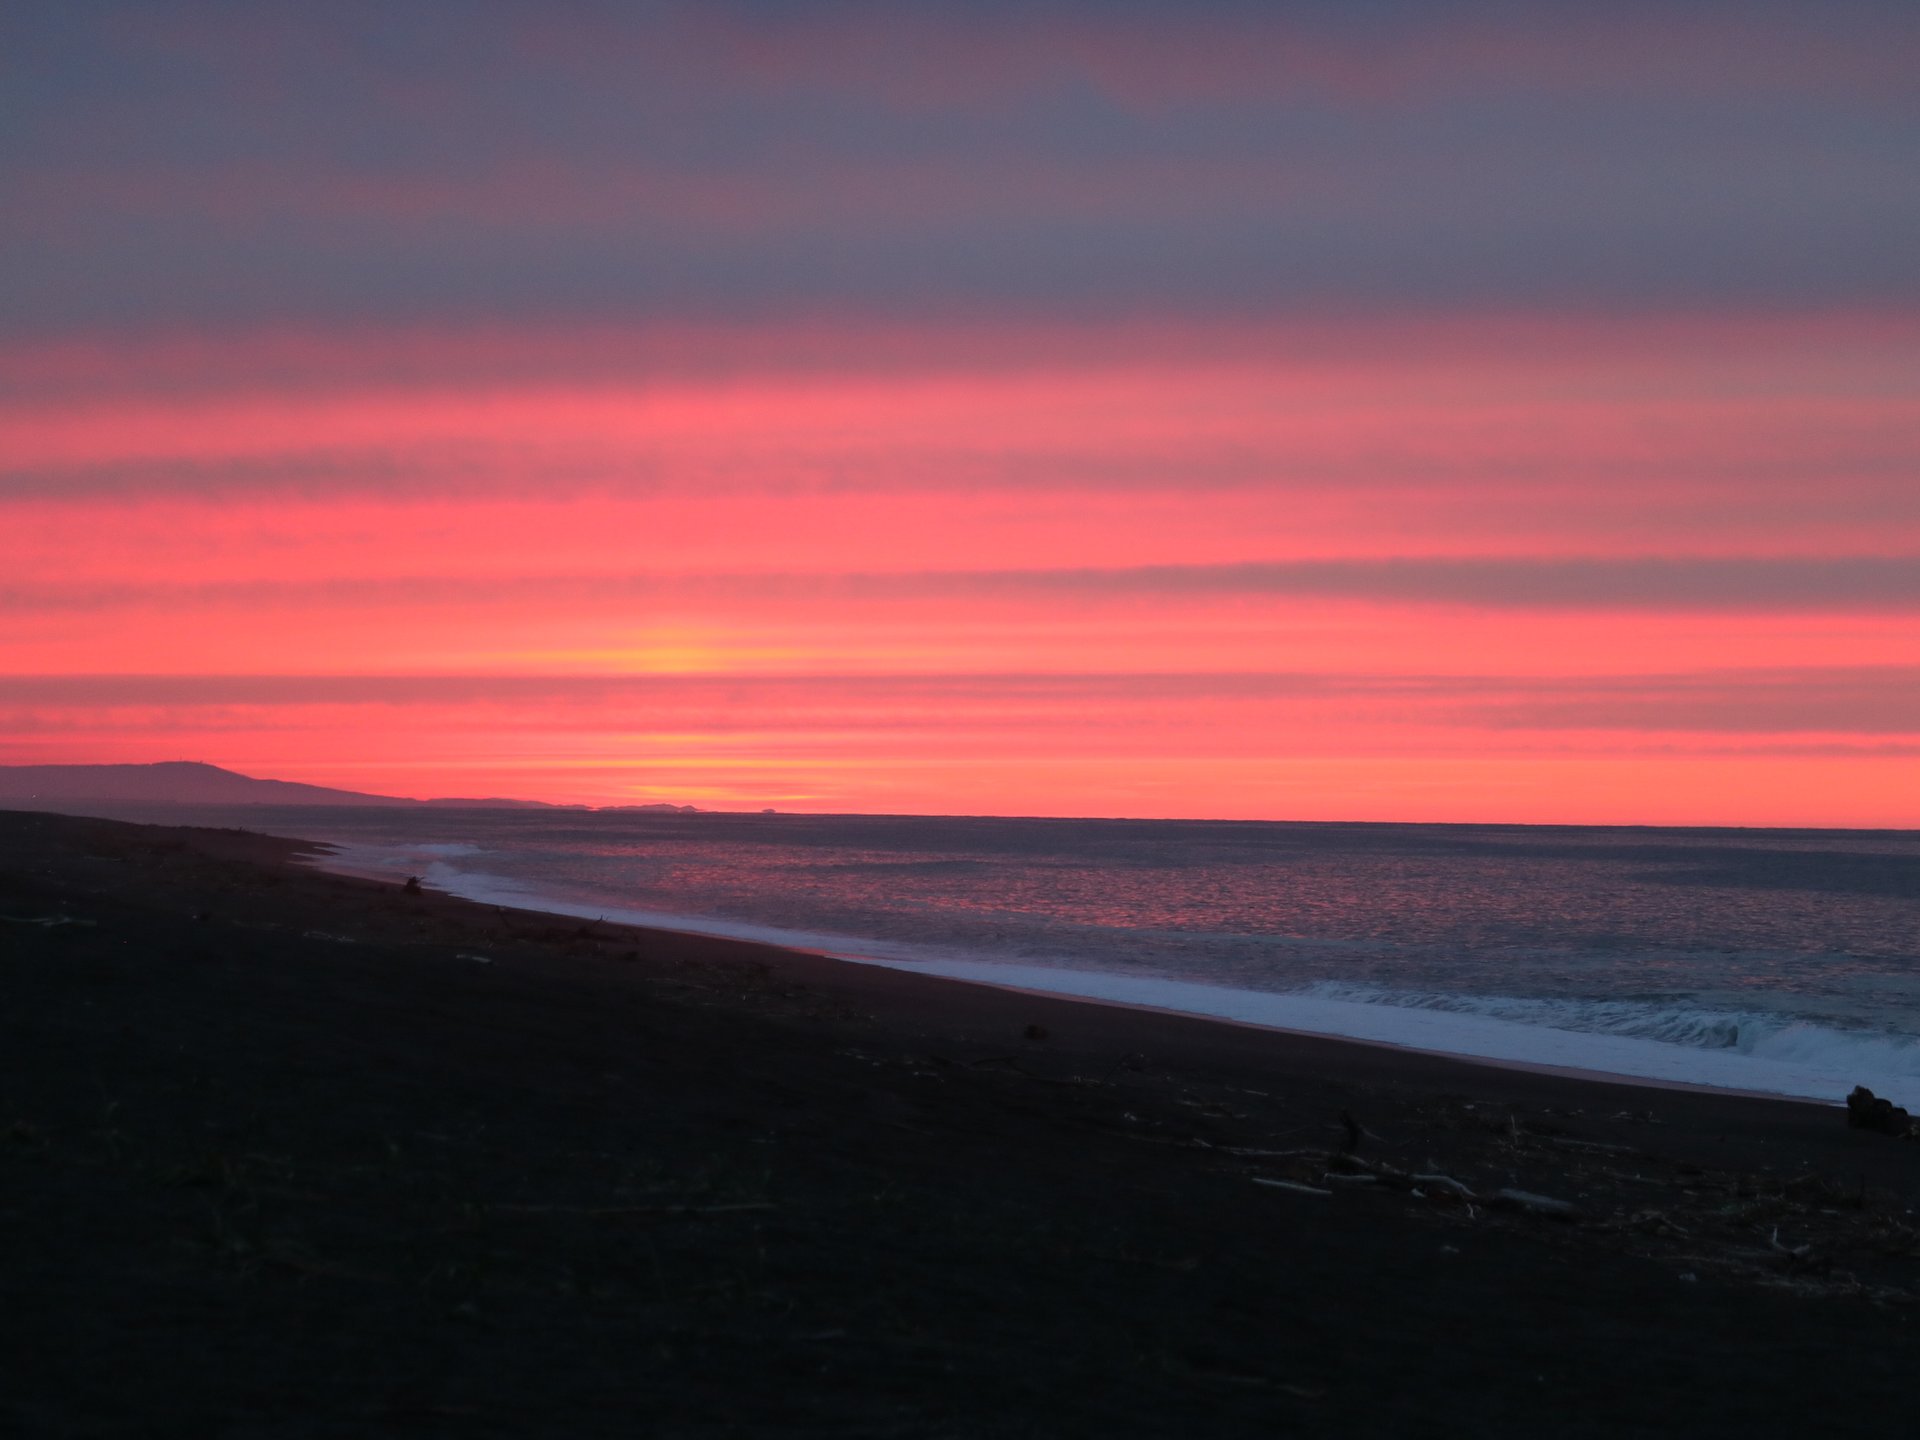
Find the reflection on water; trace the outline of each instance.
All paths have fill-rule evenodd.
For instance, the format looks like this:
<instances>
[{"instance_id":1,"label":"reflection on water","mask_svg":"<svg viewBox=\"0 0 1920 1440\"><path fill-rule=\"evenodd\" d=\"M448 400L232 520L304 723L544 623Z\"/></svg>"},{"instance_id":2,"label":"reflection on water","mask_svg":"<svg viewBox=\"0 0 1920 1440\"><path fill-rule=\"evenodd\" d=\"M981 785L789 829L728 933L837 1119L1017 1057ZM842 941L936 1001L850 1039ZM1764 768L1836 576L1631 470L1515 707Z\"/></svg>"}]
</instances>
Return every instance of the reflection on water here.
<instances>
[{"instance_id":1,"label":"reflection on water","mask_svg":"<svg viewBox=\"0 0 1920 1440\"><path fill-rule=\"evenodd\" d=\"M292 833L384 848L440 866L443 876L491 877L554 898L1085 968L1133 970L1257 989L1287 989L1318 982L1485 995L1623 999L1689 996L1784 1004L1838 1021L1905 1024L1920 1012L1920 836L1909 832L1800 832L778 816L311 810L271 814Z\"/></svg>"}]
</instances>

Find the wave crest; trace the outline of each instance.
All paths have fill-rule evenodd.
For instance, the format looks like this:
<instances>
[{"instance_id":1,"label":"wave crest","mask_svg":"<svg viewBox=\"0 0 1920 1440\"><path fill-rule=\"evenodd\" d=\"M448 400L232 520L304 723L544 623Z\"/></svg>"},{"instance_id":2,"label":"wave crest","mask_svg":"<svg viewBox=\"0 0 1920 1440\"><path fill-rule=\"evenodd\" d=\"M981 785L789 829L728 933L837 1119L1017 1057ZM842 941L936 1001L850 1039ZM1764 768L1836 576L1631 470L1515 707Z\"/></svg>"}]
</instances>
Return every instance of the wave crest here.
<instances>
[{"instance_id":1,"label":"wave crest","mask_svg":"<svg viewBox=\"0 0 1920 1440\"><path fill-rule=\"evenodd\" d=\"M1644 1001L1471 995L1378 988L1331 981L1317 983L1296 993L1317 999L1469 1015L1576 1033L1626 1037L1691 1048L1733 1052L1754 1058L1874 1075L1920 1078L1920 1037L1894 1033L1839 1028L1778 1013L1724 1010Z\"/></svg>"}]
</instances>

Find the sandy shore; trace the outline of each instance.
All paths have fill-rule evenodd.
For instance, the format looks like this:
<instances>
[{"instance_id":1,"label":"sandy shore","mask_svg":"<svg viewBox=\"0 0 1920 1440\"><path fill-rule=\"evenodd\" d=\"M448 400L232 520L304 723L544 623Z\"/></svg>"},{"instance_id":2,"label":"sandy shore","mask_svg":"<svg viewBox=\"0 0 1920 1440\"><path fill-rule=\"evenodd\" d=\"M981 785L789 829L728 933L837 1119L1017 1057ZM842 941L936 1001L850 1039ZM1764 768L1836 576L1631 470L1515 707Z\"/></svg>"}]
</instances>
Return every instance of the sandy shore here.
<instances>
[{"instance_id":1,"label":"sandy shore","mask_svg":"<svg viewBox=\"0 0 1920 1440\"><path fill-rule=\"evenodd\" d=\"M252 835L0 813L0 1316L0 1428L31 1435L1102 1436L1911 1433L1920 1286L1920 1146L1848 1129L1834 1107L1605 1084L972 986L737 943L513 913L300 867L297 844Z\"/></svg>"}]
</instances>

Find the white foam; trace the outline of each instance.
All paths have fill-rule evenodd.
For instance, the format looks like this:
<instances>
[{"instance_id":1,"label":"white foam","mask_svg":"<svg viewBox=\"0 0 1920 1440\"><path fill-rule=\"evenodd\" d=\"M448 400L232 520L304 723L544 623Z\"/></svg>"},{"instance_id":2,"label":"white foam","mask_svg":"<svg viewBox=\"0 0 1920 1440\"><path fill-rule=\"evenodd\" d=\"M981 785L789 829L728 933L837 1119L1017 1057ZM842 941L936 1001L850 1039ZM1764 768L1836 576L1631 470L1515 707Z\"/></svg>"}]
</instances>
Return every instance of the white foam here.
<instances>
[{"instance_id":1,"label":"white foam","mask_svg":"<svg viewBox=\"0 0 1920 1440\"><path fill-rule=\"evenodd\" d=\"M1883 1081L1920 1082L1920 1036L1831 1027L1776 1012L1714 1009L1681 1003L1553 997L1482 996L1383 989L1323 981L1300 992L1309 997L1478 1016L1579 1033L1637 1038L1679 1047L1731 1052L1753 1059L1813 1067L1824 1072L1857 1073Z\"/></svg>"},{"instance_id":2,"label":"white foam","mask_svg":"<svg viewBox=\"0 0 1920 1440\"><path fill-rule=\"evenodd\" d=\"M1769 1044L1752 1051L1670 1043L1637 1036L1574 1031L1486 1015L1330 998L1306 992L1270 993L1225 988L1178 980L992 962L942 960L903 967L973 982L1224 1019L1269 1028L1344 1038L1497 1063L1582 1071L1609 1077L1754 1092L1838 1103L1860 1082L1910 1108L1920 1107L1920 1075L1913 1070L1914 1043L1901 1037L1856 1036L1812 1026L1789 1025Z\"/></svg>"}]
</instances>

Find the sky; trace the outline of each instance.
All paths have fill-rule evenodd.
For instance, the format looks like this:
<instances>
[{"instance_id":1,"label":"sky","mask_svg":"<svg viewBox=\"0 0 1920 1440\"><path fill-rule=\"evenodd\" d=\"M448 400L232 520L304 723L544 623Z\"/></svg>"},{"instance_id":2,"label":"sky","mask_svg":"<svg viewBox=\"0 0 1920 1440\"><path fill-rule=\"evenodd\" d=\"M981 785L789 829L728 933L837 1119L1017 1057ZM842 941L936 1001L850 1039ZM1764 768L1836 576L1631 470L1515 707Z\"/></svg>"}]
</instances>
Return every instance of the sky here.
<instances>
[{"instance_id":1,"label":"sky","mask_svg":"<svg viewBox=\"0 0 1920 1440\"><path fill-rule=\"evenodd\" d=\"M204 760L256 774L389 793L787 810L1563 823L1920 827L1920 5L1887 3L911 3L20 3L0 13L0 764Z\"/></svg>"}]
</instances>

